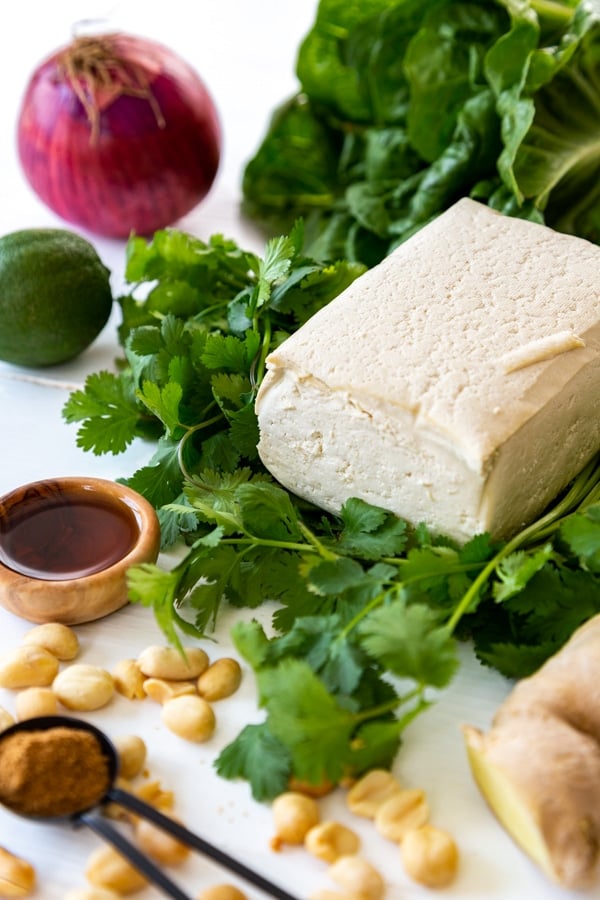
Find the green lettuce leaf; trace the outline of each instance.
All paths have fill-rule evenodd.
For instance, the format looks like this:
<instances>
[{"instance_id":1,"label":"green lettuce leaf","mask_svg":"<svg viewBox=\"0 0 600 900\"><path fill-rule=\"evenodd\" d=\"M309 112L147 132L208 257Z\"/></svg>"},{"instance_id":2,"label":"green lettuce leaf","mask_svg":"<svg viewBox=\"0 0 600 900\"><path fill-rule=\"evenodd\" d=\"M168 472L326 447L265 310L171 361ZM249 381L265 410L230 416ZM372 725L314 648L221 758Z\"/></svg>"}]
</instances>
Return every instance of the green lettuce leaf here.
<instances>
[{"instance_id":1,"label":"green lettuce leaf","mask_svg":"<svg viewBox=\"0 0 600 900\"><path fill-rule=\"evenodd\" d=\"M470 196L506 214L532 219L597 242L600 238L600 0L409 0L356 2L320 0L314 24L300 45L297 59L298 95L281 104L243 176L245 210L268 230L281 231L296 216L305 217L307 251L320 260L345 258L371 266L462 196Z\"/></svg>"}]
</instances>

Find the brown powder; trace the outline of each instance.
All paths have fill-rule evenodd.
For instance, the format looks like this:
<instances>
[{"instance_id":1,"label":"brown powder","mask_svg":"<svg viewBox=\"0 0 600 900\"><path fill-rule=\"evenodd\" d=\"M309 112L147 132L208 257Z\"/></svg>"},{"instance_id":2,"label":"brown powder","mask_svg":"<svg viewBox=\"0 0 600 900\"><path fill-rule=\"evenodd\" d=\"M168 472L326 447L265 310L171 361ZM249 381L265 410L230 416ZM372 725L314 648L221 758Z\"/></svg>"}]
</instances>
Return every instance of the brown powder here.
<instances>
[{"instance_id":1,"label":"brown powder","mask_svg":"<svg viewBox=\"0 0 600 900\"><path fill-rule=\"evenodd\" d=\"M105 794L110 786L110 763L96 737L88 731L59 726L50 729L15 732L0 740L0 803L15 812L33 816L50 817L73 815L95 805Z\"/></svg>"}]
</instances>

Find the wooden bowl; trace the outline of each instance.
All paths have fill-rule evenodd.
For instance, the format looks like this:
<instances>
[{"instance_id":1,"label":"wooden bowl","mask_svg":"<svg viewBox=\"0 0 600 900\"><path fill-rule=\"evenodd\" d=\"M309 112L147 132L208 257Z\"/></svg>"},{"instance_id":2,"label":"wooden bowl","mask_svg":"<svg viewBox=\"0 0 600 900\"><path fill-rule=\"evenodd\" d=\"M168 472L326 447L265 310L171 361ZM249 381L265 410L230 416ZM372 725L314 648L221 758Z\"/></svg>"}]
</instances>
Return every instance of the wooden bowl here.
<instances>
[{"instance_id":1,"label":"wooden bowl","mask_svg":"<svg viewBox=\"0 0 600 900\"><path fill-rule=\"evenodd\" d=\"M56 622L75 624L92 621L114 612L128 602L126 572L134 564L157 561L160 541L160 527L154 508L138 493L118 483L103 479L80 477L65 477L34 482L20 487L0 498L0 606L33 623Z\"/></svg>"}]
</instances>

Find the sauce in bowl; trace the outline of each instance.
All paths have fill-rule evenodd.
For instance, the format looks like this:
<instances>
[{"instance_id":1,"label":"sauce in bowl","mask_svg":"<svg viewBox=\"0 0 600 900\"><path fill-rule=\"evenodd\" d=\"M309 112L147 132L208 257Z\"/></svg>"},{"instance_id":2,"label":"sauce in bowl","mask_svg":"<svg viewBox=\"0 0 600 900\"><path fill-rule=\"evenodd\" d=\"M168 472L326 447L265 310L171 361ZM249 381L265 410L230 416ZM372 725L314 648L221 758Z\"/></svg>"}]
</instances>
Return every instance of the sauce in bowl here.
<instances>
[{"instance_id":1,"label":"sauce in bowl","mask_svg":"<svg viewBox=\"0 0 600 900\"><path fill-rule=\"evenodd\" d=\"M156 513L148 501L133 490L118 483L96 478L66 477L32 482L0 497L0 605L33 622L57 621L70 624L92 621L118 609L128 602L127 572L135 564L157 561L160 543L160 527Z\"/></svg>"},{"instance_id":2,"label":"sauce in bowl","mask_svg":"<svg viewBox=\"0 0 600 900\"><path fill-rule=\"evenodd\" d=\"M57 491L37 492L24 496L20 503L14 506L9 515L0 515L0 560L13 570L32 577L51 580L59 580L83 577L107 568L129 553L139 535L139 525L132 510L127 504L92 491L70 486Z\"/></svg>"}]
</instances>

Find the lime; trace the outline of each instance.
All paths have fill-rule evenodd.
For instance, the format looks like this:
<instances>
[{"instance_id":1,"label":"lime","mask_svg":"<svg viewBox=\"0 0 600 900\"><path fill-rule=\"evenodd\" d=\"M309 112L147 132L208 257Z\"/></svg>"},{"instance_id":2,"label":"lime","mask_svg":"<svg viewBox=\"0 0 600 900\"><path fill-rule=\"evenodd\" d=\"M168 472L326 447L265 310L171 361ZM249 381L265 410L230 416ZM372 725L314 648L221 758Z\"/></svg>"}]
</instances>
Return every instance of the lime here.
<instances>
[{"instance_id":1,"label":"lime","mask_svg":"<svg viewBox=\"0 0 600 900\"><path fill-rule=\"evenodd\" d=\"M62 229L41 228L16 231L0 237L0 359L19 365L33 367L51 366L74 358L92 343L106 323L110 315L113 301L110 283L110 273L91 244L78 234Z\"/></svg>"}]
</instances>

